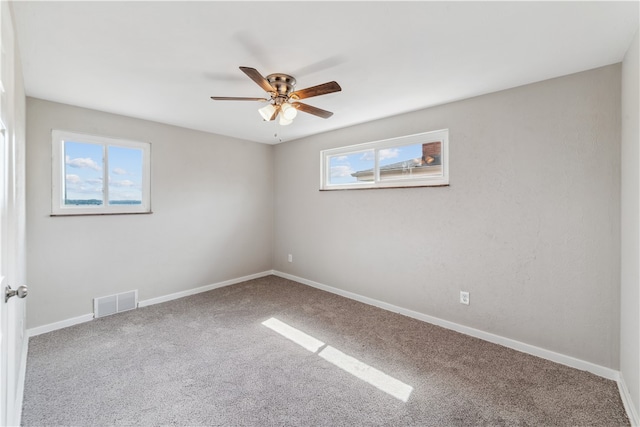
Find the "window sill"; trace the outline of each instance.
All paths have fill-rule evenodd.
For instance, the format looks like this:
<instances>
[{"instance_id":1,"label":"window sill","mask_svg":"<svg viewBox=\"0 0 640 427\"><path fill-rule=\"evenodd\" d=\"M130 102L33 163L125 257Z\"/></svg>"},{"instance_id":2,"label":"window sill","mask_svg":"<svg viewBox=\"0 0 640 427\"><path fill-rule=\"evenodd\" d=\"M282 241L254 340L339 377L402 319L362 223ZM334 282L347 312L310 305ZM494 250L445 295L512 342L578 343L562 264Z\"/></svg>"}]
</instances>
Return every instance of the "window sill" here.
<instances>
[{"instance_id":1,"label":"window sill","mask_svg":"<svg viewBox=\"0 0 640 427\"><path fill-rule=\"evenodd\" d=\"M355 188L357 187L335 188L322 188L318 190L322 192L341 191L347 191L354 190L358 191L365 190L382 190L387 189L410 188L419 188L442 187L449 187L451 184L436 184L432 185L409 185L401 186L403 185L391 186L367 187Z\"/></svg>"},{"instance_id":2,"label":"window sill","mask_svg":"<svg viewBox=\"0 0 640 427\"><path fill-rule=\"evenodd\" d=\"M125 215L145 215L154 214L151 210L150 212L117 212L109 213L111 212L93 213L66 213L50 214L49 217L66 217L89 216L102 216Z\"/></svg>"}]
</instances>

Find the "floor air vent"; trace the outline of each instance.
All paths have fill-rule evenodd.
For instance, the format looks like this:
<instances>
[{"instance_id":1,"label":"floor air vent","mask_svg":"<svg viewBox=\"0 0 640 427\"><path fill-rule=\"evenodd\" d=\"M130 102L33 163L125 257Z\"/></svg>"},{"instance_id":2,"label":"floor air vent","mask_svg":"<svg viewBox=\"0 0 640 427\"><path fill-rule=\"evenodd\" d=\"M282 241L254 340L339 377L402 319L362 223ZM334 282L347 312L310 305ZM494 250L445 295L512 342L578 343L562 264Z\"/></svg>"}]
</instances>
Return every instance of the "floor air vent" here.
<instances>
[{"instance_id":1,"label":"floor air vent","mask_svg":"<svg viewBox=\"0 0 640 427\"><path fill-rule=\"evenodd\" d=\"M135 290L114 295L97 298L94 298L94 318L102 317L125 311L131 310L137 308L138 300L138 294L137 290Z\"/></svg>"}]
</instances>

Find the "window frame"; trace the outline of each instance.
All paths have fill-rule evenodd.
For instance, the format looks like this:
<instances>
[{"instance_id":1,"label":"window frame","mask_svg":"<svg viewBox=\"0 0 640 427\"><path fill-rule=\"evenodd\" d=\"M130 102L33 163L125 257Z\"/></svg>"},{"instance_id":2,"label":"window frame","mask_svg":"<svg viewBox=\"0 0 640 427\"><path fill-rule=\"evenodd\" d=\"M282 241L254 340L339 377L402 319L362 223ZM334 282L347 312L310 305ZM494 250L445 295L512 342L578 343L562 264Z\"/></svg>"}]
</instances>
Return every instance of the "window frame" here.
<instances>
[{"instance_id":1,"label":"window frame","mask_svg":"<svg viewBox=\"0 0 640 427\"><path fill-rule=\"evenodd\" d=\"M370 189L391 188L449 186L449 129L440 130L432 131L387 139L324 150L320 151L320 191L333 190ZM379 154L380 150L410 145L429 143L441 141L441 158L442 174L438 176L418 176L410 178L384 179L380 178ZM330 158L341 155L348 155L366 151L374 149L374 169L373 174L374 180L370 182L361 182L337 184L332 184L328 181L331 177L330 164Z\"/></svg>"},{"instance_id":2,"label":"window frame","mask_svg":"<svg viewBox=\"0 0 640 427\"><path fill-rule=\"evenodd\" d=\"M88 215L147 214L151 213L151 174L150 170L151 150L151 143L136 141L119 138L87 134L57 129L52 129L52 183L51 216ZM65 162L64 145L65 141L79 143L95 144L102 146L103 154L102 176L103 184L103 205L92 205L68 206L64 204L65 174ZM137 205L117 204L109 206L109 169L108 148L111 146L138 149L142 150L142 180L141 185L142 197L141 204Z\"/></svg>"}]
</instances>

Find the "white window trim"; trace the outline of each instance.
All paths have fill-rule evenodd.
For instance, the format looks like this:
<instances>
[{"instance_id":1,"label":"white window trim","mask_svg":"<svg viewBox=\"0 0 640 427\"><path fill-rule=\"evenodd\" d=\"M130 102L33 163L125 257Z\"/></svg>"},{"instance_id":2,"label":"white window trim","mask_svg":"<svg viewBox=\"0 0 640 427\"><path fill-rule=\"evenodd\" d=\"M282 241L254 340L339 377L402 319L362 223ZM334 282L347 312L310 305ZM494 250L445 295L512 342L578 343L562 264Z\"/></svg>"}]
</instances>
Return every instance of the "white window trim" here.
<instances>
[{"instance_id":1,"label":"white window trim","mask_svg":"<svg viewBox=\"0 0 640 427\"><path fill-rule=\"evenodd\" d=\"M438 130L388 139L325 150L321 151L320 166L321 173L320 182L320 190L368 189L381 188L394 188L436 186L449 186L449 170L448 129ZM401 146L440 141L442 143L441 152L442 176L433 176L410 178L403 178L381 181L379 173L379 150ZM329 158L338 155L352 154L374 149L374 181L340 184L329 184L330 172L330 165Z\"/></svg>"},{"instance_id":2,"label":"white window trim","mask_svg":"<svg viewBox=\"0 0 640 427\"><path fill-rule=\"evenodd\" d=\"M83 134L75 132L53 129L52 137L52 216L67 215L98 215L151 213L150 191L151 193L150 174L151 143L93 135ZM84 206L64 206L64 176L65 170L64 141L70 141L102 145L104 150L103 183L106 183L104 190L106 193L104 197L105 203L101 205L88 207ZM108 180L109 170L106 150L107 146L115 146L141 149L143 153L142 188L142 199L140 205L108 205Z\"/></svg>"}]
</instances>

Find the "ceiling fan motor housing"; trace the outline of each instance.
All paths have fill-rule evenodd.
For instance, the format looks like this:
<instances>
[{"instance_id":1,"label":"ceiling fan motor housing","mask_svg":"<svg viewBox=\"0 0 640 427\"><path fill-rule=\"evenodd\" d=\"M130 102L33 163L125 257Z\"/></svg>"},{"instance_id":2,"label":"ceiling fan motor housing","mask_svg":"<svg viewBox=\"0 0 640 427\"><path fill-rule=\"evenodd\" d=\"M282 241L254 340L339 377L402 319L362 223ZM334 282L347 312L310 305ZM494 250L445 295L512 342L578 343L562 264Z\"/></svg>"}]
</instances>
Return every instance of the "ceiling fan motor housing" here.
<instances>
[{"instance_id":1,"label":"ceiling fan motor housing","mask_svg":"<svg viewBox=\"0 0 640 427\"><path fill-rule=\"evenodd\" d=\"M267 76L266 75L266 79L277 92L277 96L281 96L288 97L291 92L293 92L296 82L295 78L289 75L280 73L275 73Z\"/></svg>"}]
</instances>

